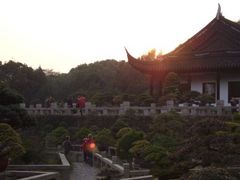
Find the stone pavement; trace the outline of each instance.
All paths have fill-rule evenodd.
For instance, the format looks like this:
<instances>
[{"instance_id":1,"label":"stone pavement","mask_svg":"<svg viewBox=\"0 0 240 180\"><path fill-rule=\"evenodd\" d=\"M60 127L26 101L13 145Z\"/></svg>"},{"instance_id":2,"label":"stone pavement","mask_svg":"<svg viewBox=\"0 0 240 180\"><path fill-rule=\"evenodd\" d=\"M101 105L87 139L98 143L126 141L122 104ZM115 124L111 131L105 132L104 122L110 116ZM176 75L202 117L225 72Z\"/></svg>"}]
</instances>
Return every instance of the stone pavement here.
<instances>
[{"instance_id":1,"label":"stone pavement","mask_svg":"<svg viewBox=\"0 0 240 180\"><path fill-rule=\"evenodd\" d=\"M99 170L86 164L82 162L75 162L71 165L73 165L73 168L70 175L70 180L96 180L96 176L99 171Z\"/></svg>"}]
</instances>

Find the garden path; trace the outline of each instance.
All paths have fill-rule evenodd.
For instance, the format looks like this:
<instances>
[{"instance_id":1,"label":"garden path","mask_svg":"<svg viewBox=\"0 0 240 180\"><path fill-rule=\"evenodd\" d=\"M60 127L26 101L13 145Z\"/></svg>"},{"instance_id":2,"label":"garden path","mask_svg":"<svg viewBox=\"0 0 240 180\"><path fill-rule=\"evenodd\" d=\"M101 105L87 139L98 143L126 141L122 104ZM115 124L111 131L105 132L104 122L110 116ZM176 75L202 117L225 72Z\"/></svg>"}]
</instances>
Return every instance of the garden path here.
<instances>
[{"instance_id":1,"label":"garden path","mask_svg":"<svg viewBox=\"0 0 240 180\"><path fill-rule=\"evenodd\" d=\"M85 163L81 162L73 162L73 167L72 171L70 175L70 180L96 180L96 176L99 170L96 168L92 167Z\"/></svg>"}]
</instances>

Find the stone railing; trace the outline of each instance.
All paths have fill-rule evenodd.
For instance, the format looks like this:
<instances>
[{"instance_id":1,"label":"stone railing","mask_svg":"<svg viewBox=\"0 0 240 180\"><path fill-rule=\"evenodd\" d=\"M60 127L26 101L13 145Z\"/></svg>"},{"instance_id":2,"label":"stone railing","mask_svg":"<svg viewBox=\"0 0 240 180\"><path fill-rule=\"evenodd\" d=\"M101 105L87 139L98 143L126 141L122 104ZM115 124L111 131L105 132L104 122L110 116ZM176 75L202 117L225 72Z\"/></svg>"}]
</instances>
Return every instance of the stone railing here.
<instances>
[{"instance_id":1,"label":"stone railing","mask_svg":"<svg viewBox=\"0 0 240 180\"><path fill-rule=\"evenodd\" d=\"M0 179L4 180L10 179L8 180L13 179L30 180L60 180L60 178L59 173L55 172L51 172L35 171L24 171L10 170L12 171L7 171L3 174L1 175L0 173Z\"/></svg>"},{"instance_id":2,"label":"stone railing","mask_svg":"<svg viewBox=\"0 0 240 180\"><path fill-rule=\"evenodd\" d=\"M149 169L130 169L130 164L128 163L123 163L119 164L118 158L117 156L113 156L110 158L105 156L107 155L103 152L101 154L99 153L94 153L93 164L95 167L104 168L108 168L116 171L119 172L122 177L128 179L128 178L132 178L145 179L147 176L149 180L150 179L153 179L153 176L149 175L150 171Z\"/></svg>"},{"instance_id":3,"label":"stone railing","mask_svg":"<svg viewBox=\"0 0 240 180\"><path fill-rule=\"evenodd\" d=\"M29 172L34 171L45 171L58 172L58 177L60 174L60 178L58 179L69 179L69 175L71 168L70 164L66 158L64 154L60 153L58 153L58 155L61 161L61 164L54 164L48 165L50 164L46 164L34 165L36 164L30 165L9 165L7 169L7 170L11 172L12 171L18 171L19 174L20 172L21 171ZM47 174L39 174L38 177L45 176L47 176ZM49 177L52 174L48 174ZM46 178L44 179L49 179L47 178Z\"/></svg>"},{"instance_id":4,"label":"stone railing","mask_svg":"<svg viewBox=\"0 0 240 180\"><path fill-rule=\"evenodd\" d=\"M115 148L114 147L110 147L106 153L106 151L93 153L93 166L98 168L100 169L104 168L114 170L119 173L120 177L125 178L129 178L136 177L140 180L142 176L143 178L141 179L153 179L153 176L149 175L150 171L149 169L130 169L130 164L128 163L121 163L116 155L112 156L111 153L111 149ZM71 161L78 161L82 162L83 160L83 153L80 149L80 151L74 151L74 150L70 152L70 157Z\"/></svg>"},{"instance_id":5,"label":"stone railing","mask_svg":"<svg viewBox=\"0 0 240 180\"><path fill-rule=\"evenodd\" d=\"M143 176L128 178L124 178L120 180L152 180L155 178L151 175L145 175L147 176Z\"/></svg>"},{"instance_id":6,"label":"stone railing","mask_svg":"<svg viewBox=\"0 0 240 180\"><path fill-rule=\"evenodd\" d=\"M157 106L153 103L149 106L130 106L130 102L123 102L120 106L108 107L109 106L98 107L90 102L87 102L85 107L83 110L83 116L89 115L108 116L118 116L125 115L127 111L131 110L138 116L150 116L171 111L173 110L183 115L188 116L231 116L233 111L238 111L239 107L224 106L222 99L216 103L208 106L200 107L197 105L191 105L191 106L186 103L177 105L178 106L174 105L173 101L168 101L166 106ZM58 106L57 103L53 103L48 107L43 107L41 104L31 105L27 108L25 104L21 104L19 105L27 111L29 115L66 115L81 116L80 110L79 110L74 103L72 107L69 107L66 103L62 106Z\"/></svg>"}]
</instances>

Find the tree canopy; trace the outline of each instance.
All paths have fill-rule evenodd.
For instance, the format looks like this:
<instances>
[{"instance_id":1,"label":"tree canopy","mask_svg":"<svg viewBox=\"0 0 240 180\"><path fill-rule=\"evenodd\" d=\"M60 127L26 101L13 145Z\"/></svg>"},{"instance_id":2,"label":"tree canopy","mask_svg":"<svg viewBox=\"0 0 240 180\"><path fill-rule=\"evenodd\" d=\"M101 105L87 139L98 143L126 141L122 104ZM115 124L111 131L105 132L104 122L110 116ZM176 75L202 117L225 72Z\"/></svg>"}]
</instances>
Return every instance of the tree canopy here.
<instances>
[{"instance_id":1,"label":"tree canopy","mask_svg":"<svg viewBox=\"0 0 240 180\"><path fill-rule=\"evenodd\" d=\"M113 60L106 60L88 64L83 64L71 69L68 74L58 73L48 73L48 71L44 70L40 67L35 70L22 63L11 61L4 63L0 63L0 81L5 83L11 88L23 95L26 103L44 103L47 98L51 96L58 102L71 100L74 101L79 94L85 95L87 99L97 104L107 103L118 104L130 96L123 96L126 94L130 95L133 94L135 95L147 92L148 86L147 77L134 69L126 62Z\"/></svg>"}]
</instances>

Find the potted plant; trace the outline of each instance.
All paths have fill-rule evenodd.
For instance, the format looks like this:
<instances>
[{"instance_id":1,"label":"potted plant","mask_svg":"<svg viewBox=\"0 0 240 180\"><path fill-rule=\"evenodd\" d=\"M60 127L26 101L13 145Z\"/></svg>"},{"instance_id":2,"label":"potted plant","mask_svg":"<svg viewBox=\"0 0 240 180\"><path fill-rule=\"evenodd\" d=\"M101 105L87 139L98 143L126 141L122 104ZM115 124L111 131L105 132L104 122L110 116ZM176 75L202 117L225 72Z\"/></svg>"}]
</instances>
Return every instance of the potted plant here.
<instances>
[{"instance_id":1,"label":"potted plant","mask_svg":"<svg viewBox=\"0 0 240 180\"><path fill-rule=\"evenodd\" d=\"M0 172L4 172L7 167L9 162L10 157L12 159L14 159L24 153L24 149L22 145L22 141L18 133L9 125L5 123L0 123Z\"/></svg>"}]
</instances>

